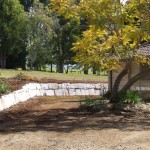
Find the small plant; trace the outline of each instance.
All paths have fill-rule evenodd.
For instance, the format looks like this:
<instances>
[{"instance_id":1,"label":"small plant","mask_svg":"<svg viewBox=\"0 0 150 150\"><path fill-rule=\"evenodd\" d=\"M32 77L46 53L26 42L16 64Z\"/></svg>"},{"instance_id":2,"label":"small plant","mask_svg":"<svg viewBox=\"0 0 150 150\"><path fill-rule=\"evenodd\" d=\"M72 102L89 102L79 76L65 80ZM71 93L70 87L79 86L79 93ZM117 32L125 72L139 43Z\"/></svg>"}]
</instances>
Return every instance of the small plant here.
<instances>
[{"instance_id":1,"label":"small plant","mask_svg":"<svg viewBox=\"0 0 150 150\"><path fill-rule=\"evenodd\" d=\"M139 91L128 91L119 97L120 101L120 103L134 104L144 103L143 102L143 101L138 92Z\"/></svg>"},{"instance_id":2,"label":"small plant","mask_svg":"<svg viewBox=\"0 0 150 150\"><path fill-rule=\"evenodd\" d=\"M86 99L81 101L80 104L80 108L83 108L87 110L97 111L106 110L108 109L106 104L104 104L109 102L107 100L107 102L100 99L94 99L88 98Z\"/></svg>"},{"instance_id":3,"label":"small plant","mask_svg":"<svg viewBox=\"0 0 150 150\"><path fill-rule=\"evenodd\" d=\"M21 72L14 77L17 79L27 79L28 77L28 76Z\"/></svg>"},{"instance_id":4,"label":"small plant","mask_svg":"<svg viewBox=\"0 0 150 150\"><path fill-rule=\"evenodd\" d=\"M82 103L79 104L86 106L87 107L97 105L100 103L100 100L95 100L88 98L86 99L80 102Z\"/></svg>"},{"instance_id":5,"label":"small plant","mask_svg":"<svg viewBox=\"0 0 150 150\"><path fill-rule=\"evenodd\" d=\"M3 94L9 91L9 89L6 83L5 83L1 81L0 82L0 94Z\"/></svg>"}]
</instances>

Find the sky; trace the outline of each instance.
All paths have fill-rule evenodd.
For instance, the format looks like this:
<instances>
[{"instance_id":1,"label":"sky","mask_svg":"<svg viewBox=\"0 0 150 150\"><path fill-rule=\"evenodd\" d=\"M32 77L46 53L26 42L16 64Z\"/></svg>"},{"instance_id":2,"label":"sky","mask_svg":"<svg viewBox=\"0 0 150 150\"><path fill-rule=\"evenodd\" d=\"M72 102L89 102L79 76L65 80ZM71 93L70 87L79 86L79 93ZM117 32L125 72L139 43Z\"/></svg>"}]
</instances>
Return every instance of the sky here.
<instances>
[{"instance_id":1,"label":"sky","mask_svg":"<svg viewBox=\"0 0 150 150\"><path fill-rule=\"evenodd\" d=\"M120 1L124 4L127 0L122 0Z\"/></svg>"}]
</instances>

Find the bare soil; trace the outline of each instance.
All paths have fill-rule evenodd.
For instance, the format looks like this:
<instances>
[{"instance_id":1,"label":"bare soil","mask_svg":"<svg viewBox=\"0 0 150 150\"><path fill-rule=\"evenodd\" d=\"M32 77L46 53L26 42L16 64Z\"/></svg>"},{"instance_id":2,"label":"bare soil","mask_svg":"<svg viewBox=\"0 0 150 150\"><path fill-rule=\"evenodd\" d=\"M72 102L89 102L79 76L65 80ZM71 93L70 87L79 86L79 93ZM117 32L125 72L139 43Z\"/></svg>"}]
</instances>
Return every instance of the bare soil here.
<instances>
[{"instance_id":1,"label":"bare soil","mask_svg":"<svg viewBox=\"0 0 150 150\"><path fill-rule=\"evenodd\" d=\"M133 113L127 112L121 113L109 111L93 112L89 112L79 108L80 102L79 100L84 97L40 97L28 101L23 103L20 103L10 108L0 112L0 150L150 150L150 113Z\"/></svg>"}]
</instances>

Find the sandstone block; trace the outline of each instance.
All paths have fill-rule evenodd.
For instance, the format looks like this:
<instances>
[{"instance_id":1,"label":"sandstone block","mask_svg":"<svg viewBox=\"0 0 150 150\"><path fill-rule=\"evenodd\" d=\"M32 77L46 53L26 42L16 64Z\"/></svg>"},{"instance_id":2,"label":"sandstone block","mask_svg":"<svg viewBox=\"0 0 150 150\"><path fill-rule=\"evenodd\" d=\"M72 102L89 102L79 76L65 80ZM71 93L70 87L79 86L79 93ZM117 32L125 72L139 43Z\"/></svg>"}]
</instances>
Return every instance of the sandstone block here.
<instances>
[{"instance_id":1,"label":"sandstone block","mask_svg":"<svg viewBox=\"0 0 150 150\"><path fill-rule=\"evenodd\" d=\"M24 90L35 90L36 88L36 83L30 83L25 85L22 87Z\"/></svg>"},{"instance_id":2,"label":"sandstone block","mask_svg":"<svg viewBox=\"0 0 150 150\"><path fill-rule=\"evenodd\" d=\"M48 88L49 90L49 85L47 84L41 84L41 89L47 90Z\"/></svg>"},{"instance_id":3,"label":"sandstone block","mask_svg":"<svg viewBox=\"0 0 150 150\"><path fill-rule=\"evenodd\" d=\"M53 90L55 91L55 95L58 96L62 96L63 94L63 93L62 89L57 89L59 90Z\"/></svg>"},{"instance_id":4,"label":"sandstone block","mask_svg":"<svg viewBox=\"0 0 150 150\"><path fill-rule=\"evenodd\" d=\"M37 83L36 83L35 87L36 85L36 90L38 90L42 89L41 84Z\"/></svg>"},{"instance_id":5,"label":"sandstone block","mask_svg":"<svg viewBox=\"0 0 150 150\"><path fill-rule=\"evenodd\" d=\"M69 89L78 89L79 87L78 83L72 83L74 84L70 84L68 88Z\"/></svg>"},{"instance_id":6,"label":"sandstone block","mask_svg":"<svg viewBox=\"0 0 150 150\"><path fill-rule=\"evenodd\" d=\"M69 95L72 96L76 95L75 89L69 89Z\"/></svg>"},{"instance_id":7,"label":"sandstone block","mask_svg":"<svg viewBox=\"0 0 150 150\"><path fill-rule=\"evenodd\" d=\"M82 94L80 89L76 89L75 92L76 90L76 95L82 95Z\"/></svg>"},{"instance_id":8,"label":"sandstone block","mask_svg":"<svg viewBox=\"0 0 150 150\"><path fill-rule=\"evenodd\" d=\"M69 94L68 90L66 89L62 89L63 93L64 96L68 96Z\"/></svg>"},{"instance_id":9,"label":"sandstone block","mask_svg":"<svg viewBox=\"0 0 150 150\"><path fill-rule=\"evenodd\" d=\"M46 94L46 90L39 90L41 96L45 96Z\"/></svg>"},{"instance_id":10,"label":"sandstone block","mask_svg":"<svg viewBox=\"0 0 150 150\"><path fill-rule=\"evenodd\" d=\"M101 87L102 87L100 83L96 84L95 85L95 89L101 89Z\"/></svg>"},{"instance_id":11,"label":"sandstone block","mask_svg":"<svg viewBox=\"0 0 150 150\"><path fill-rule=\"evenodd\" d=\"M96 90L92 89L87 90L89 91L89 95L95 95L95 91Z\"/></svg>"},{"instance_id":12,"label":"sandstone block","mask_svg":"<svg viewBox=\"0 0 150 150\"><path fill-rule=\"evenodd\" d=\"M95 84L82 83L79 83L78 85L80 89L94 89L95 88Z\"/></svg>"},{"instance_id":13,"label":"sandstone block","mask_svg":"<svg viewBox=\"0 0 150 150\"><path fill-rule=\"evenodd\" d=\"M100 96L101 94L100 90L95 90L95 95L96 95Z\"/></svg>"},{"instance_id":14,"label":"sandstone block","mask_svg":"<svg viewBox=\"0 0 150 150\"><path fill-rule=\"evenodd\" d=\"M30 96L30 98L36 97L34 96L37 96L37 90L31 90L28 92ZM42 91L41 89L40 92ZM41 96L43 96L42 94Z\"/></svg>"},{"instance_id":15,"label":"sandstone block","mask_svg":"<svg viewBox=\"0 0 150 150\"><path fill-rule=\"evenodd\" d=\"M59 88L62 89L68 89L70 87L70 83L61 83L63 84L59 84Z\"/></svg>"},{"instance_id":16,"label":"sandstone block","mask_svg":"<svg viewBox=\"0 0 150 150\"><path fill-rule=\"evenodd\" d=\"M81 89L81 95L89 95L89 91L84 89Z\"/></svg>"},{"instance_id":17,"label":"sandstone block","mask_svg":"<svg viewBox=\"0 0 150 150\"><path fill-rule=\"evenodd\" d=\"M49 83L48 85L49 89L54 89L55 90L59 88L57 83Z\"/></svg>"},{"instance_id":18,"label":"sandstone block","mask_svg":"<svg viewBox=\"0 0 150 150\"><path fill-rule=\"evenodd\" d=\"M46 96L54 96L54 90L46 90L45 92Z\"/></svg>"},{"instance_id":19,"label":"sandstone block","mask_svg":"<svg viewBox=\"0 0 150 150\"><path fill-rule=\"evenodd\" d=\"M36 91L36 96L41 96L40 90L38 88Z\"/></svg>"},{"instance_id":20,"label":"sandstone block","mask_svg":"<svg viewBox=\"0 0 150 150\"><path fill-rule=\"evenodd\" d=\"M20 93L16 94L18 93L14 94L16 101L16 103L18 103L22 101L22 95Z\"/></svg>"},{"instance_id":21,"label":"sandstone block","mask_svg":"<svg viewBox=\"0 0 150 150\"><path fill-rule=\"evenodd\" d=\"M22 101L26 101L31 98L32 98L30 94L28 93L30 92L22 91L24 92L20 93L20 98L22 95L22 97L21 101L24 102ZM35 91L34 89L33 91Z\"/></svg>"},{"instance_id":22,"label":"sandstone block","mask_svg":"<svg viewBox=\"0 0 150 150\"><path fill-rule=\"evenodd\" d=\"M1 101L2 105L4 109L8 108L13 105L15 104L15 100L13 96L11 95L13 94L9 95L11 94L2 96ZM14 99L11 99L12 98Z\"/></svg>"},{"instance_id":23,"label":"sandstone block","mask_svg":"<svg viewBox=\"0 0 150 150\"><path fill-rule=\"evenodd\" d=\"M88 87L88 85L84 83L78 83L78 88L81 89L87 89Z\"/></svg>"}]
</instances>

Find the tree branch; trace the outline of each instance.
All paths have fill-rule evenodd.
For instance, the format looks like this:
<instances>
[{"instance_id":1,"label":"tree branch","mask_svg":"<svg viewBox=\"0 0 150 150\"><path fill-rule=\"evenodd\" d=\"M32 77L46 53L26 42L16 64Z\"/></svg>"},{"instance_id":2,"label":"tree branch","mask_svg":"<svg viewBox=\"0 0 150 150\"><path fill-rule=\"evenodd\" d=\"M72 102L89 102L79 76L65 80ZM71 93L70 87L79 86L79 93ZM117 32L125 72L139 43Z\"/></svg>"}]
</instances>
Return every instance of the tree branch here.
<instances>
[{"instance_id":1,"label":"tree branch","mask_svg":"<svg viewBox=\"0 0 150 150\"><path fill-rule=\"evenodd\" d=\"M123 70L121 72L117 77L114 84L112 92L112 96L113 98L113 94L114 96L118 91L120 83L123 77L128 73L132 60L128 60L130 61L126 62L125 66Z\"/></svg>"},{"instance_id":2,"label":"tree branch","mask_svg":"<svg viewBox=\"0 0 150 150\"><path fill-rule=\"evenodd\" d=\"M147 75L150 75L150 68L148 69L143 71L139 73L130 79L126 84L120 91L119 94L126 92L135 82Z\"/></svg>"}]
</instances>

